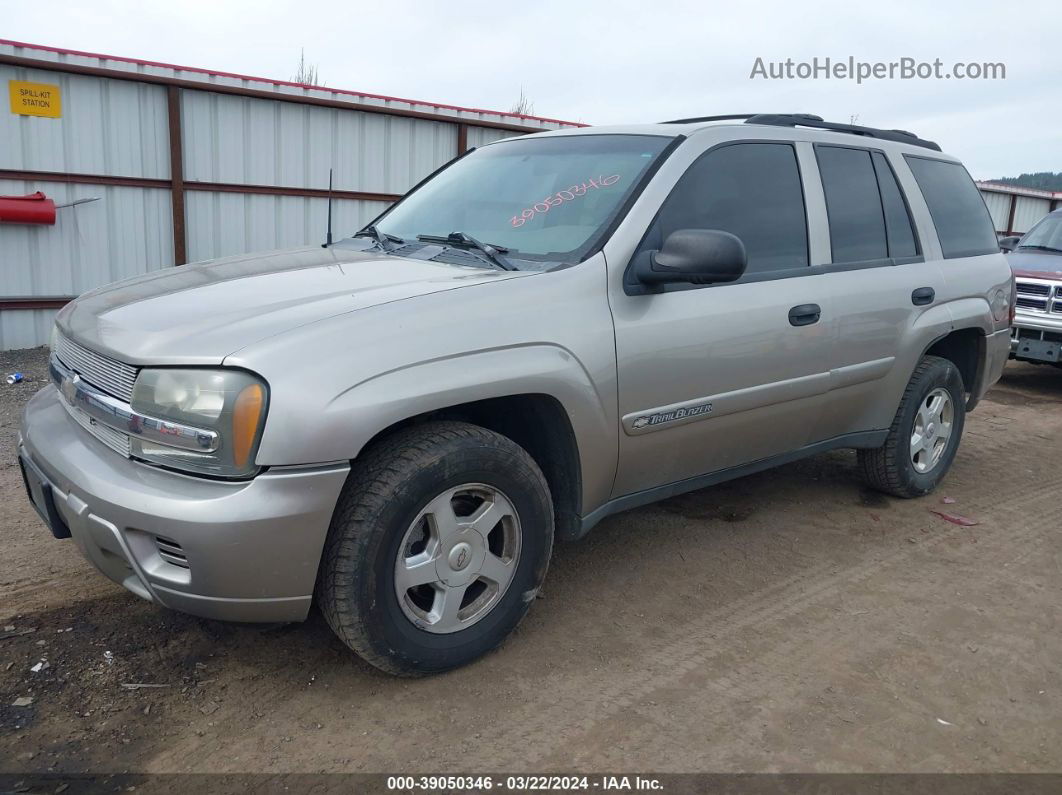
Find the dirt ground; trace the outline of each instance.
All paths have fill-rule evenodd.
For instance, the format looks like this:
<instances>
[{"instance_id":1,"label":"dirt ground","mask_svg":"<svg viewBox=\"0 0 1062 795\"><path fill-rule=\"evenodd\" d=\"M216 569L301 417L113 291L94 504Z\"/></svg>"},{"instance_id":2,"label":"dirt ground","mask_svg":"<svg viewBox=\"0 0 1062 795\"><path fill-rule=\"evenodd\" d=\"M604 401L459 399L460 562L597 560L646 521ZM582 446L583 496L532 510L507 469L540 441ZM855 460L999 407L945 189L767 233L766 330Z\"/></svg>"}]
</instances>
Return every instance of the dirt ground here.
<instances>
[{"instance_id":1,"label":"dirt ground","mask_svg":"<svg viewBox=\"0 0 1062 795\"><path fill-rule=\"evenodd\" d=\"M399 680L377 672L346 651L315 612L306 624L268 628L218 623L175 614L142 601L95 573L70 542L53 540L25 500L14 455L19 408L45 381L43 353L0 354L0 371L25 371L28 382L0 390L0 772L259 772L710 771L1028 772L1062 771L1062 370L1014 364L970 419L955 466L938 494L915 501L898 501L863 489L850 451L832 453L613 517L582 542L557 547L542 597L519 629L499 650L465 669L425 680ZM972 528L949 523L934 510L976 519Z\"/></svg>"}]
</instances>

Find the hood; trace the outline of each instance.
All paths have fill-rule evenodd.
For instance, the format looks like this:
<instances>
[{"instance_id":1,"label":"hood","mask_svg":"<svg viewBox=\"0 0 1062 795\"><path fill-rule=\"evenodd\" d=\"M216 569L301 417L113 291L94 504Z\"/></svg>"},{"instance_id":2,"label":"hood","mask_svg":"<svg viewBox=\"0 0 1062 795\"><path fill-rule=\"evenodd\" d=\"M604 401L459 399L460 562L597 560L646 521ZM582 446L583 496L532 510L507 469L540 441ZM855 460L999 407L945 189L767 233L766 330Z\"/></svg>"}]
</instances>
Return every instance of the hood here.
<instances>
[{"instance_id":1,"label":"hood","mask_svg":"<svg viewBox=\"0 0 1062 795\"><path fill-rule=\"evenodd\" d=\"M1028 250L1022 251L1018 250L1007 254L1006 258L1016 276L1062 281L1062 255L1044 251Z\"/></svg>"},{"instance_id":2,"label":"hood","mask_svg":"<svg viewBox=\"0 0 1062 795\"><path fill-rule=\"evenodd\" d=\"M141 276L89 292L63 309L56 319L60 329L88 347L131 364L218 364L228 355L252 343L328 317L432 293L528 275L524 272L503 272L349 249L339 245L328 248L317 246L253 255L244 255L173 268Z\"/></svg>"}]
</instances>

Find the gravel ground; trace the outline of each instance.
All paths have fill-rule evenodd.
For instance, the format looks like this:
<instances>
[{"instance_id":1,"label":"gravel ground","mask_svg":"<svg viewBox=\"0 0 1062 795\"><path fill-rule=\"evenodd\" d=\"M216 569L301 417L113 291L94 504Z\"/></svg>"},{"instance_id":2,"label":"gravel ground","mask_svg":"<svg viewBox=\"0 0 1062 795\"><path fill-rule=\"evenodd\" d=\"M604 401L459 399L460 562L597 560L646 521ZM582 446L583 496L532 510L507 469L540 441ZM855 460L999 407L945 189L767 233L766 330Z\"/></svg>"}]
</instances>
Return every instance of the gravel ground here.
<instances>
[{"instance_id":1,"label":"gravel ground","mask_svg":"<svg viewBox=\"0 0 1062 795\"><path fill-rule=\"evenodd\" d=\"M644 770L657 772L796 771L1020 772L1057 771L1062 767L1062 545L1059 530L1062 471L1062 370L1014 364L970 419L955 466L938 495L902 502L864 489L857 477L853 453L835 452L610 518L581 543L558 546L543 595L517 633L496 652L468 668L426 680L389 679L346 652L315 612L306 624L267 628L204 621L153 607L96 574L70 542L53 540L25 500L14 459L18 412L45 377L44 352L0 353L0 370L26 372L25 384L0 388L0 534L0 772L431 772ZM934 510L978 521L968 528L942 519Z\"/></svg>"}]
</instances>

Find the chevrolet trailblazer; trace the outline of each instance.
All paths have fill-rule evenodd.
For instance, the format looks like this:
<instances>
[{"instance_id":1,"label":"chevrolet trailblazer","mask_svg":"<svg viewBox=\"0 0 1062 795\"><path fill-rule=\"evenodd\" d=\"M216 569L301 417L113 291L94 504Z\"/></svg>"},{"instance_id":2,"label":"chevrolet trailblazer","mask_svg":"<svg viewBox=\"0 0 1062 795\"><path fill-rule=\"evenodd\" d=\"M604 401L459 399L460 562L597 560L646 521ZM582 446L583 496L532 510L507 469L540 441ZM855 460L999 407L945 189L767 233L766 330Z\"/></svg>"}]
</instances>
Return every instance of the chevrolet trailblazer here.
<instances>
[{"instance_id":1,"label":"chevrolet trailblazer","mask_svg":"<svg viewBox=\"0 0 1062 795\"><path fill-rule=\"evenodd\" d=\"M347 646L385 671L408 675L442 671L471 661L501 642L526 614L544 580L554 540L578 539L608 515L823 451L855 447L861 472L872 487L900 498L925 496L944 478L959 448L965 417L998 377L1009 355L1014 283L983 201L962 164L911 133L831 123L808 114L690 118L661 124L557 131L498 141L455 159L350 238L333 245L234 257L155 272L87 293L58 313L50 363L52 381L25 409L18 454L31 500L56 537L70 537L102 574L158 605L212 618L264 622L303 620L314 603Z\"/></svg>"}]
</instances>

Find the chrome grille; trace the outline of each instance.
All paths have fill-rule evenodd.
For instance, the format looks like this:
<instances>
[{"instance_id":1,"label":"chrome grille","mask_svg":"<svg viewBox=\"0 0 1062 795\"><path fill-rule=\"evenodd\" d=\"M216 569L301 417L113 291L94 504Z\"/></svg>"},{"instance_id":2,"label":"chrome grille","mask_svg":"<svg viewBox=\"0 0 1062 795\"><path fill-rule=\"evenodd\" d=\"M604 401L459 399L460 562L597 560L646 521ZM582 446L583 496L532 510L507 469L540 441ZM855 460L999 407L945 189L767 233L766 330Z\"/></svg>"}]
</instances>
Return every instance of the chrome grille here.
<instances>
[{"instance_id":1,"label":"chrome grille","mask_svg":"<svg viewBox=\"0 0 1062 795\"><path fill-rule=\"evenodd\" d=\"M1017 279L1016 284L1017 296L1016 307L1027 312L1042 313L1050 312L1062 314L1062 285L1049 281Z\"/></svg>"},{"instance_id":2,"label":"chrome grille","mask_svg":"<svg viewBox=\"0 0 1062 795\"><path fill-rule=\"evenodd\" d=\"M1023 294L1041 296L1049 296L1051 288L1048 284L1019 281L1016 284L1018 293Z\"/></svg>"},{"instance_id":3,"label":"chrome grille","mask_svg":"<svg viewBox=\"0 0 1062 795\"><path fill-rule=\"evenodd\" d=\"M138 372L137 368L117 361L88 349L61 334L57 334L55 355L67 367L76 372L89 383L99 389L129 403L132 398L133 388Z\"/></svg>"},{"instance_id":4,"label":"chrome grille","mask_svg":"<svg viewBox=\"0 0 1062 795\"><path fill-rule=\"evenodd\" d=\"M100 423L94 421L79 409L69 405L65 400L60 400L63 406L74 420L102 443L116 452L126 457L131 457L131 445L129 436Z\"/></svg>"}]
</instances>

